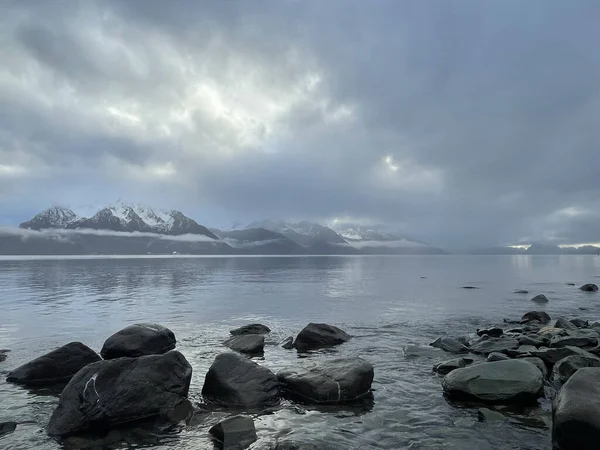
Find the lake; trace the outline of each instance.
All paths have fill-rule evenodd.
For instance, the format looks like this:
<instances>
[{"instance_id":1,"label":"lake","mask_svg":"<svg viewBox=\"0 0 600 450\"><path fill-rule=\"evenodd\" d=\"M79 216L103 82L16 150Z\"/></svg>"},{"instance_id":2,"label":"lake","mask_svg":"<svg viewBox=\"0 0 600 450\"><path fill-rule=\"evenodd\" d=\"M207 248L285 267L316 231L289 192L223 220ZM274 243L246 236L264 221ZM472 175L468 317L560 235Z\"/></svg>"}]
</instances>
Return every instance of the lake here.
<instances>
[{"instance_id":1,"label":"lake","mask_svg":"<svg viewBox=\"0 0 600 450\"><path fill-rule=\"evenodd\" d=\"M264 359L256 360L275 371L298 363L297 352L276 345L287 336L296 334L309 322L326 322L340 327L355 337L334 350L315 352L309 358L324 359L336 356L361 356L375 365L374 404L361 408L342 408L324 411L284 401L279 409L254 417L259 441L253 448L261 448L277 439L311 440L324 448L355 449L511 449L550 449L549 402L513 417L509 423L478 423L477 408L453 407L443 397L439 377L431 372L432 364L454 357L449 354L413 356L404 353L405 346L426 345L440 335L462 335L484 326L502 323L503 318L519 319L528 310L545 309L553 318L562 315L600 321L600 295L579 292L579 284L600 281L600 257L594 256L451 256L329 257L204 257L20 258L0 259L0 347L12 350L0 365L0 419L20 422L15 432L0 439L2 449L57 449L62 447L42 432L58 399L54 396L36 394L3 381L7 371L58 346L77 339L99 351L106 338L123 327L136 322L158 322L175 331L179 349L194 368L190 397L196 403L202 402L200 394L205 374L217 354L226 350L221 343L229 336L229 329L251 322L265 323L273 330L266 346ZM158 437L154 448L212 449L207 429L227 415L216 410L187 427L181 427ZM545 293L550 301L540 307L529 300L536 293ZM529 289L530 295L513 294L514 289ZM480 289L462 289L466 284Z\"/></svg>"}]
</instances>

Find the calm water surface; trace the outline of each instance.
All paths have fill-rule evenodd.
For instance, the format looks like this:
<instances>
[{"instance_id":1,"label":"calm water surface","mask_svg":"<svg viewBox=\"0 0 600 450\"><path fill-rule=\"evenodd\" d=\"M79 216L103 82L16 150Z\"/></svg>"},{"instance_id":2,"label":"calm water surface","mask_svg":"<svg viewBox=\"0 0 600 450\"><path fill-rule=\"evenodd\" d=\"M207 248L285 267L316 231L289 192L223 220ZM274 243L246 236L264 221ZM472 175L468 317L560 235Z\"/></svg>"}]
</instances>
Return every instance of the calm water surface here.
<instances>
[{"instance_id":1,"label":"calm water surface","mask_svg":"<svg viewBox=\"0 0 600 450\"><path fill-rule=\"evenodd\" d=\"M600 282L600 256L415 256L407 257L303 257L0 259L0 347L13 350L0 366L0 419L20 422L16 432L0 439L2 449L58 449L62 447L42 432L58 398L36 394L4 382L6 371L69 341L78 340L98 350L109 335L129 324L142 321L155 321L171 328L178 338L178 347L194 368L190 397L198 403L205 373L222 346L230 328L250 322L263 322L273 329L264 358L256 361L275 371L299 363L297 353L281 349L277 343L288 335L295 335L308 321L338 324L356 338L333 351L312 353L314 359L359 355L375 365L374 404L364 409L320 411L285 402L278 410L254 417L259 440L253 448L260 448L276 439L315 440L320 446L344 449L550 449L547 400L537 409L514 416L510 423L478 423L476 409L450 406L443 398L439 378L431 373L432 364L453 357L445 353L414 357L405 353L406 346L427 344L438 336L471 333L478 327L500 323L504 317L519 318L525 311L541 308L528 300L536 293L545 293L551 301L543 307L553 317L564 315L600 320L600 295L583 293L565 283ZM160 437L156 448L211 449L207 429L226 415L215 411L196 423ZM513 295L513 289L529 289L532 295ZM481 289L463 290L463 285L474 285Z\"/></svg>"}]
</instances>

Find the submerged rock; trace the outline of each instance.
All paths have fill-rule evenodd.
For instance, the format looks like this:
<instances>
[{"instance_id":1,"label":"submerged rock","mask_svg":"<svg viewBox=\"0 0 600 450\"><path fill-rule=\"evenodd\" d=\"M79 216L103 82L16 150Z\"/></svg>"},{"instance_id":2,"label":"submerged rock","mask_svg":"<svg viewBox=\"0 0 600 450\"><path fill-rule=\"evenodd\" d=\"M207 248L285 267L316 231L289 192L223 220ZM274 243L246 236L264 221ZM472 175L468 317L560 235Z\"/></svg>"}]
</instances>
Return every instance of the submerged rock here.
<instances>
[{"instance_id":1,"label":"submerged rock","mask_svg":"<svg viewBox=\"0 0 600 450\"><path fill-rule=\"evenodd\" d=\"M271 332L270 328L264 325L260 324L249 324L229 331L231 332L229 333L235 336L239 335L258 334L267 334Z\"/></svg>"},{"instance_id":2,"label":"submerged rock","mask_svg":"<svg viewBox=\"0 0 600 450\"><path fill-rule=\"evenodd\" d=\"M461 288L465 289L470 290L476 289L479 289L479 287L467 285L468 286L464 286Z\"/></svg>"},{"instance_id":3,"label":"submerged rock","mask_svg":"<svg viewBox=\"0 0 600 450\"><path fill-rule=\"evenodd\" d=\"M530 292L527 290L519 289L521 290L515 290L514 293L517 294L527 294Z\"/></svg>"},{"instance_id":4,"label":"submerged rock","mask_svg":"<svg viewBox=\"0 0 600 450\"><path fill-rule=\"evenodd\" d=\"M306 363L303 367L285 369L278 372L277 377L280 382L283 391L293 397L309 403L339 403L353 401L370 393L374 374L373 366L363 358L342 358L324 361Z\"/></svg>"},{"instance_id":5,"label":"submerged rock","mask_svg":"<svg viewBox=\"0 0 600 450\"><path fill-rule=\"evenodd\" d=\"M473 358L455 358L457 359L448 360L434 366L433 371L439 374L445 375L452 371L456 369L465 367L473 362Z\"/></svg>"},{"instance_id":6,"label":"submerged rock","mask_svg":"<svg viewBox=\"0 0 600 450\"><path fill-rule=\"evenodd\" d=\"M244 335L236 335L225 341L223 344L233 350L242 353L256 355L264 353L264 348L265 340L264 335L252 334L248 334Z\"/></svg>"},{"instance_id":7,"label":"submerged rock","mask_svg":"<svg viewBox=\"0 0 600 450\"><path fill-rule=\"evenodd\" d=\"M47 429L48 433L53 436L62 436L97 427L102 428L139 419L166 414L187 398L192 372L191 366L182 354L175 350L162 355L152 355L135 358L122 358L96 362L85 367L76 374L62 392L58 405L51 417Z\"/></svg>"},{"instance_id":8,"label":"submerged rock","mask_svg":"<svg viewBox=\"0 0 600 450\"><path fill-rule=\"evenodd\" d=\"M477 329L475 333L479 336L488 335L488 336L497 338L503 335L503 328L493 327L494 328L482 329Z\"/></svg>"},{"instance_id":9,"label":"submerged rock","mask_svg":"<svg viewBox=\"0 0 600 450\"><path fill-rule=\"evenodd\" d=\"M101 360L100 356L91 349L80 342L72 342L37 358L9 372L7 376L7 381L27 386L36 387L50 386L69 382L74 375L81 369L87 365Z\"/></svg>"},{"instance_id":10,"label":"submerged rock","mask_svg":"<svg viewBox=\"0 0 600 450\"><path fill-rule=\"evenodd\" d=\"M551 380L559 386L562 385L578 370L585 367L600 367L600 358L594 358L578 355L572 355L562 359L555 364L552 371Z\"/></svg>"},{"instance_id":11,"label":"submerged rock","mask_svg":"<svg viewBox=\"0 0 600 450\"><path fill-rule=\"evenodd\" d=\"M470 351L476 354L480 354L487 355L493 352L498 352L505 353L507 350L519 348L519 343L514 337L503 336L499 338L491 338L482 340L474 344L470 347Z\"/></svg>"},{"instance_id":12,"label":"submerged rock","mask_svg":"<svg viewBox=\"0 0 600 450\"><path fill-rule=\"evenodd\" d=\"M548 298L543 294L539 294L537 295L530 300L537 303L546 303L548 302Z\"/></svg>"},{"instance_id":13,"label":"submerged rock","mask_svg":"<svg viewBox=\"0 0 600 450\"><path fill-rule=\"evenodd\" d=\"M500 361L512 359L510 357L502 353L496 352L491 352L487 357L487 361L490 362Z\"/></svg>"},{"instance_id":14,"label":"submerged rock","mask_svg":"<svg viewBox=\"0 0 600 450\"><path fill-rule=\"evenodd\" d=\"M598 290L598 286L595 284L591 283L587 283L587 284L582 285L579 289L586 292L597 292Z\"/></svg>"},{"instance_id":15,"label":"submerged rock","mask_svg":"<svg viewBox=\"0 0 600 450\"><path fill-rule=\"evenodd\" d=\"M531 403L543 396L543 376L539 369L530 363L519 360L507 360L475 365L452 371L442 380L442 386L445 393L449 398L457 400L476 400L491 403Z\"/></svg>"},{"instance_id":16,"label":"submerged rock","mask_svg":"<svg viewBox=\"0 0 600 450\"><path fill-rule=\"evenodd\" d=\"M452 353L458 354L463 353L468 353L470 349L456 339L447 337L440 337L433 342L429 344L430 346L441 349L447 352Z\"/></svg>"},{"instance_id":17,"label":"submerged rock","mask_svg":"<svg viewBox=\"0 0 600 450\"><path fill-rule=\"evenodd\" d=\"M331 347L347 342L352 337L339 328L331 325L320 323L309 323L298 335L293 345L300 351Z\"/></svg>"},{"instance_id":18,"label":"submerged rock","mask_svg":"<svg viewBox=\"0 0 600 450\"><path fill-rule=\"evenodd\" d=\"M581 368L572 375L559 392L553 403L553 418L552 437L554 448L565 450L596 450L600 441L600 368Z\"/></svg>"},{"instance_id":19,"label":"submerged rock","mask_svg":"<svg viewBox=\"0 0 600 450\"><path fill-rule=\"evenodd\" d=\"M4 349L0 349L0 362L2 362L7 359L7 353L11 351L10 350Z\"/></svg>"},{"instance_id":20,"label":"submerged rock","mask_svg":"<svg viewBox=\"0 0 600 450\"><path fill-rule=\"evenodd\" d=\"M209 433L217 443L219 448L223 450L241 450L248 447L257 440L257 436L255 426L252 418L248 416L240 415L228 418L222 421L210 428Z\"/></svg>"},{"instance_id":21,"label":"submerged rock","mask_svg":"<svg viewBox=\"0 0 600 450\"><path fill-rule=\"evenodd\" d=\"M11 433L15 431L17 427L17 423L15 422L0 422L0 437L7 434Z\"/></svg>"},{"instance_id":22,"label":"submerged rock","mask_svg":"<svg viewBox=\"0 0 600 450\"><path fill-rule=\"evenodd\" d=\"M478 408L478 420L481 422L507 421L508 419L502 414L496 411L493 411L487 408Z\"/></svg>"},{"instance_id":23,"label":"submerged rock","mask_svg":"<svg viewBox=\"0 0 600 450\"><path fill-rule=\"evenodd\" d=\"M115 333L106 340L101 351L101 356L105 359L111 359L123 357L138 357L146 355L161 354L165 353L175 348L176 344L176 339L174 333L170 330L162 325L150 323L141 323L129 326Z\"/></svg>"},{"instance_id":24,"label":"submerged rock","mask_svg":"<svg viewBox=\"0 0 600 450\"><path fill-rule=\"evenodd\" d=\"M217 356L206 375L202 393L205 400L225 406L235 406L251 408L275 405L279 403L279 383L276 376L268 368L261 366L250 360L235 353L222 353Z\"/></svg>"},{"instance_id":25,"label":"submerged rock","mask_svg":"<svg viewBox=\"0 0 600 450\"><path fill-rule=\"evenodd\" d=\"M531 311L524 314L521 319L520 323L524 324L527 323L536 321L542 324L546 324L550 322L551 318L546 312L542 311Z\"/></svg>"},{"instance_id":26,"label":"submerged rock","mask_svg":"<svg viewBox=\"0 0 600 450\"><path fill-rule=\"evenodd\" d=\"M281 347L288 350L294 348L293 341L293 337L289 336L281 342Z\"/></svg>"},{"instance_id":27,"label":"submerged rock","mask_svg":"<svg viewBox=\"0 0 600 450\"><path fill-rule=\"evenodd\" d=\"M322 446L318 446L314 444L306 442L290 441L281 441L272 446L267 450L323 450Z\"/></svg>"}]
</instances>

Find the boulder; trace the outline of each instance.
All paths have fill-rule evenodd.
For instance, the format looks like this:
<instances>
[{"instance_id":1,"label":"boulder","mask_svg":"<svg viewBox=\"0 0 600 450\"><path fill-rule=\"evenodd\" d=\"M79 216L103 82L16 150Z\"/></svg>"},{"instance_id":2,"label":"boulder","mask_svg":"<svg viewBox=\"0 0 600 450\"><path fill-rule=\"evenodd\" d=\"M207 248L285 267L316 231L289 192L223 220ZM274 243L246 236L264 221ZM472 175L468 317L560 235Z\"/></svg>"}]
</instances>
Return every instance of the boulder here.
<instances>
[{"instance_id":1,"label":"boulder","mask_svg":"<svg viewBox=\"0 0 600 450\"><path fill-rule=\"evenodd\" d=\"M515 403L523 404L535 402L538 398L543 396L543 376L539 369L530 363L519 360L507 360L474 365L452 371L442 380L442 386L445 393L450 399L461 400L474 400L489 403L516 404Z\"/></svg>"},{"instance_id":2,"label":"boulder","mask_svg":"<svg viewBox=\"0 0 600 450\"><path fill-rule=\"evenodd\" d=\"M523 335L517 338L517 339L520 345L528 345L538 347L543 346L545 343L544 339L538 336L534 335Z\"/></svg>"},{"instance_id":3,"label":"boulder","mask_svg":"<svg viewBox=\"0 0 600 450\"><path fill-rule=\"evenodd\" d=\"M503 328L493 327L492 328L484 329L477 329L475 333L479 336L487 335L491 337L496 337L494 338L500 337L503 333Z\"/></svg>"},{"instance_id":4,"label":"boulder","mask_svg":"<svg viewBox=\"0 0 600 450\"><path fill-rule=\"evenodd\" d=\"M553 403L553 416L552 439L554 448L564 450L596 450L600 441L600 368L581 368L575 372L560 390Z\"/></svg>"},{"instance_id":5,"label":"boulder","mask_svg":"<svg viewBox=\"0 0 600 450\"><path fill-rule=\"evenodd\" d=\"M294 345L298 351L303 351L331 347L348 341L352 337L342 330L334 326L320 323L310 323L297 335Z\"/></svg>"},{"instance_id":6,"label":"boulder","mask_svg":"<svg viewBox=\"0 0 600 450\"><path fill-rule=\"evenodd\" d=\"M289 336L281 342L281 347L288 350L294 348L293 339L293 337Z\"/></svg>"},{"instance_id":7,"label":"boulder","mask_svg":"<svg viewBox=\"0 0 600 450\"><path fill-rule=\"evenodd\" d=\"M527 290L519 289L521 290L515 290L514 293L517 294L527 294L530 292Z\"/></svg>"},{"instance_id":8,"label":"boulder","mask_svg":"<svg viewBox=\"0 0 600 450\"><path fill-rule=\"evenodd\" d=\"M455 358L457 359L448 360L434 366L433 371L439 374L445 375L453 370L465 367L473 362L473 358Z\"/></svg>"},{"instance_id":9,"label":"boulder","mask_svg":"<svg viewBox=\"0 0 600 450\"><path fill-rule=\"evenodd\" d=\"M135 358L121 358L96 362L85 367L76 374L62 392L57 406L50 419L47 430L51 436L63 436L84 430L104 429L119 424L150 417L164 415L186 400L192 375L192 368L183 355L175 350L162 355L152 355Z\"/></svg>"},{"instance_id":10,"label":"boulder","mask_svg":"<svg viewBox=\"0 0 600 450\"><path fill-rule=\"evenodd\" d=\"M279 403L279 384L276 376L268 368L261 366L250 360L235 353L222 353L217 356L206 375L202 393L205 400L225 406L250 408L275 405Z\"/></svg>"},{"instance_id":11,"label":"boulder","mask_svg":"<svg viewBox=\"0 0 600 450\"><path fill-rule=\"evenodd\" d=\"M361 358L342 358L323 361L310 362L301 367L285 369L278 372L277 377L280 381L282 390L292 398L299 399L307 403L334 403L349 402L370 394L374 373L373 365Z\"/></svg>"},{"instance_id":12,"label":"boulder","mask_svg":"<svg viewBox=\"0 0 600 450\"><path fill-rule=\"evenodd\" d=\"M2 362L7 359L7 353L11 351L10 350L4 349L0 349L0 362Z\"/></svg>"},{"instance_id":13,"label":"boulder","mask_svg":"<svg viewBox=\"0 0 600 450\"><path fill-rule=\"evenodd\" d=\"M111 359L123 357L137 357L146 355L161 354L165 353L175 348L176 344L176 339L174 333L166 327L157 324L147 323L139 323L127 327L110 336L105 342L101 351L101 356L105 359Z\"/></svg>"},{"instance_id":14,"label":"boulder","mask_svg":"<svg viewBox=\"0 0 600 450\"><path fill-rule=\"evenodd\" d=\"M541 324L546 324L550 322L551 318L546 312L542 311L531 311L524 314L521 319L520 323L522 324L532 322L538 322Z\"/></svg>"},{"instance_id":15,"label":"boulder","mask_svg":"<svg viewBox=\"0 0 600 450\"><path fill-rule=\"evenodd\" d=\"M464 345L456 339L447 337L440 337L433 342L428 345L433 346L431 347L439 348L447 352L452 353L458 354L463 353L469 353L469 348Z\"/></svg>"},{"instance_id":16,"label":"boulder","mask_svg":"<svg viewBox=\"0 0 600 450\"><path fill-rule=\"evenodd\" d=\"M533 357L529 356L530 357L526 357L520 358L520 360L525 361L532 364L538 368L542 373L542 374L545 380L546 379L548 375L548 371L546 366L544 362L541 358L537 357Z\"/></svg>"},{"instance_id":17,"label":"boulder","mask_svg":"<svg viewBox=\"0 0 600 450\"><path fill-rule=\"evenodd\" d=\"M491 352L487 357L487 362L490 362L507 360L511 359L510 357L502 353L496 352Z\"/></svg>"},{"instance_id":18,"label":"boulder","mask_svg":"<svg viewBox=\"0 0 600 450\"><path fill-rule=\"evenodd\" d=\"M505 353L507 350L519 348L519 344L516 339L512 337L503 336L499 338L491 338L482 340L474 344L470 347L470 351L476 354L488 355L489 353L496 352Z\"/></svg>"},{"instance_id":19,"label":"boulder","mask_svg":"<svg viewBox=\"0 0 600 450\"><path fill-rule=\"evenodd\" d=\"M240 335L257 334L267 334L271 332L270 328L264 325L260 324L249 324L229 331L234 336Z\"/></svg>"},{"instance_id":20,"label":"boulder","mask_svg":"<svg viewBox=\"0 0 600 450\"><path fill-rule=\"evenodd\" d=\"M270 446L268 450L323 450L322 445L318 445L306 442L290 441L281 441L274 445L275 446Z\"/></svg>"},{"instance_id":21,"label":"boulder","mask_svg":"<svg viewBox=\"0 0 600 450\"><path fill-rule=\"evenodd\" d=\"M598 343L598 338L591 335L576 335L572 336L557 336L553 337L550 341L550 347L562 347L566 346L583 347L595 347Z\"/></svg>"},{"instance_id":22,"label":"boulder","mask_svg":"<svg viewBox=\"0 0 600 450\"><path fill-rule=\"evenodd\" d=\"M570 356L575 355L582 356L594 359L600 360L600 359L591 353L577 347L569 346L564 347L550 348L541 348L531 352L532 356L538 357L542 359L548 366L552 366L562 359Z\"/></svg>"},{"instance_id":23,"label":"boulder","mask_svg":"<svg viewBox=\"0 0 600 450\"><path fill-rule=\"evenodd\" d=\"M586 320L585 320L578 318L575 318L570 320L570 322L574 325L579 328L585 328L589 327L589 322Z\"/></svg>"},{"instance_id":24,"label":"boulder","mask_svg":"<svg viewBox=\"0 0 600 450\"><path fill-rule=\"evenodd\" d=\"M87 365L101 360L100 356L91 349L80 342L72 342L35 359L9 372L7 376L7 381L27 386L36 387L52 386L58 384L66 384L81 369Z\"/></svg>"},{"instance_id":25,"label":"boulder","mask_svg":"<svg viewBox=\"0 0 600 450\"><path fill-rule=\"evenodd\" d=\"M571 322L567 319L563 317L559 317L556 321L555 326L555 328L559 328L567 330L577 330L577 327Z\"/></svg>"},{"instance_id":26,"label":"boulder","mask_svg":"<svg viewBox=\"0 0 600 450\"><path fill-rule=\"evenodd\" d=\"M591 283L587 283L587 284L582 285L579 289L586 292L597 292L598 290L598 286L595 284Z\"/></svg>"},{"instance_id":27,"label":"boulder","mask_svg":"<svg viewBox=\"0 0 600 450\"><path fill-rule=\"evenodd\" d=\"M567 382L568 379L578 370L585 367L600 367L600 359L577 355L572 355L562 359L555 364L552 371L551 380L560 386Z\"/></svg>"},{"instance_id":28,"label":"boulder","mask_svg":"<svg viewBox=\"0 0 600 450\"><path fill-rule=\"evenodd\" d=\"M257 436L255 426L252 418L248 416L240 415L228 418L222 421L210 428L209 433L216 442L218 447L223 450L241 450L248 447L257 440Z\"/></svg>"},{"instance_id":29,"label":"boulder","mask_svg":"<svg viewBox=\"0 0 600 450\"><path fill-rule=\"evenodd\" d=\"M242 353L254 355L263 354L265 341L264 335L252 334L240 335L236 335L225 341L223 344L233 350Z\"/></svg>"},{"instance_id":30,"label":"boulder","mask_svg":"<svg viewBox=\"0 0 600 450\"><path fill-rule=\"evenodd\" d=\"M537 333L538 336L548 343L553 337L558 336L567 336L567 331L563 329L550 326L547 326L540 329Z\"/></svg>"},{"instance_id":31,"label":"boulder","mask_svg":"<svg viewBox=\"0 0 600 450\"><path fill-rule=\"evenodd\" d=\"M513 358L520 358L525 356L529 356L531 355L531 351L534 351L538 349L534 346L528 345L520 345L518 348L514 349L507 349L505 352L507 355Z\"/></svg>"},{"instance_id":32,"label":"boulder","mask_svg":"<svg viewBox=\"0 0 600 450\"><path fill-rule=\"evenodd\" d=\"M538 303L546 303L548 302L548 298L543 294L538 294L531 299L531 301Z\"/></svg>"},{"instance_id":33,"label":"boulder","mask_svg":"<svg viewBox=\"0 0 600 450\"><path fill-rule=\"evenodd\" d=\"M0 437L7 434L11 433L15 431L17 427L17 423L15 422L0 422Z\"/></svg>"},{"instance_id":34,"label":"boulder","mask_svg":"<svg viewBox=\"0 0 600 450\"><path fill-rule=\"evenodd\" d=\"M479 422L490 422L507 421L508 419L502 414L496 411L493 411L487 408L478 408L478 418Z\"/></svg>"}]
</instances>

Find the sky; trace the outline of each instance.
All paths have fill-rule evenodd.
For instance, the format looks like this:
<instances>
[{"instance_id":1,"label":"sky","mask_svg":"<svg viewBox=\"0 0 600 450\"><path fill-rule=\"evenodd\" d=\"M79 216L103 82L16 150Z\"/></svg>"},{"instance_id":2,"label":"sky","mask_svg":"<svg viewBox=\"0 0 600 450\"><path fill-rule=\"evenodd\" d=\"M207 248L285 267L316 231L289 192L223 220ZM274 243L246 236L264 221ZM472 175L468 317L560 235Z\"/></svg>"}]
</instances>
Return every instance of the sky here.
<instances>
[{"instance_id":1,"label":"sky","mask_svg":"<svg viewBox=\"0 0 600 450\"><path fill-rule=\"evenodd\" d=\"M208 227L269 218L274 219L376 223L447 249L539 242L562 244L600 242L600 5L597 1L511 0L393 0L217 1L175 0L114 1L4 0L0 17L0 214L0 225L15 225L52 204L91 209L120 199L180 210Z\"/></svg>"}]
</instances>

